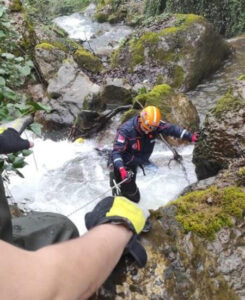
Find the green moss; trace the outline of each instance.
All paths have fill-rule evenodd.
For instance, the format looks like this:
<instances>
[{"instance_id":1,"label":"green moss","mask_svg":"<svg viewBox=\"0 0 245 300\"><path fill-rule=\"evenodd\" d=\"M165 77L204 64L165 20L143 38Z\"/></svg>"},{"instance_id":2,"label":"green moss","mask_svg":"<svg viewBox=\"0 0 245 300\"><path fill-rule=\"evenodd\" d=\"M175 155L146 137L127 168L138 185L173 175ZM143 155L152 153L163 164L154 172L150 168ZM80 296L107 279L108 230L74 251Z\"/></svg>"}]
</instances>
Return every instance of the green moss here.
<instances>
[{"instance_id":1,"label":"green moss","mask_svg":"<svg viewBox=\"0 0 245 300\"><path fill-rule=\"evenodd\" d=\"M67 58L63 60L63 63L71 64L72 62L73 61L69 58Z\"/></svg>"},{"instance_id":2,"label":"green moss","mask_svg":"<svg viewBox=\"0 0 245 300\"><path fill-rule=\"evenodd\" d=\"M173 71L173 83L170 85L174 88L178 88L182 85L184 78L184 72L183 68L177 65L176 65Z\"/></svg>"},{"instance_id":3,"label":"green moss","mask_svg":"<svg viewBox=\"0 0 245 300\"><path fill-rule=\"evenodd\" d=\"M13 12L20 12L22 9L22 2L19 0L12 0L9 6L10 11Z\"/></svg>"},{"instance_id":4,"label":"green moss","mask_svg":"<svg viewBox=\"0 0 245 300\"><path fill-rule=\"evenodd\" d=\"M170 98L171 98L172 90L170 86L166 84L156 85L149 93L140 94L133 99L133 103L135 107L139 102L144 108L144 106L153 105L159 107L163 115L167 118L166 116L171 112L171 110L169 102Z\"/></svg>"},{"instance_id":5,"label":"green moss","mask_svg":"<svg viewBox=\"0 0 245 300\"><path fill-rule=\"evenodd\" d=\"M78 49L74 54L74 58L77 63L82 67L89 71L94 72L98 72L102 70L102 64L99 58L95 56L90 52L84 49Z\"/></svg>"},{"instance_id":6,"label":"green moss","mask_svg":"<svg viewBox=\"0 0 245 300\"><path fill-rule=\"evenodd\" d=\"M215 107L212 111L213 112L215 116L219 117L222 113L229 111L234 110L240 107L244 107L245 103L245 100L242 98L238 96L233 96L231 91L229 91L218 101Z\"/></svg>"},{"instance_id":7,"label":"green moss","mask_svg":"<svg viewBox=\"0 0 245 300\"><path fill-rule=\"evenodd\" d=\"M116 67L117 65L118 58L120 53L120 49L124 46L120 46L119 48L114 51L113 52L111 56L111 65L112 67Z\"/></svg>"},{"instance_id":8,"label":"green moss","mask_svg":"<svg viewBox=\"0 0 245 300\"><path fill-rule=\"evenodd\" d=\"M27 11L23 11L24 20L23 25L22 25L24 29L23 30L22 37L20 41L20 46L28 53L33 57L34 55L34 49L36 45L37 41L36 33L34 29L33 24L29 16L26 12Z\"/></svg>"},{"instance_id":9,"label":"green moss","mask_svg":"<svg viewBox=\"0 0 245 300\"><path fill-rule=\"evenodd\" d=\"M52 50L56 48L55 46L49 43L45 43L47 42L36 45L36 49L39 49Z\"/></svg>"},{"instance_id":10,"label":"green moss","mask_svg":"<svg viewBox=\"0 0 245 300\"><path fill-rule=\"evenodd\" d=\"M160 35L162 36L170 34L174 34L180 30L180 28L176 27L170 27L166 28L160 31Z\"/></svg>"},{"instance_id":11,"label":"green moss","mask_svg":"<svg viewBox=\"0 0 245 300\"><path fill-rule=\"evenodd\" d=\"M156 83L157 85L161 85L163 82L163 76L160 74L157 75Z\"/></svg>"},{"instance_id":12,"label":"green moss","mask_svg":"<svg viewBox=\"0 0 245 300\"><path fill-rule=\"evenodd\" d=\"M245 166L240 168L239 169L237 173L237 178L238 176L237 181L238 182L236 182L238 186L245 186Z\"/></svg>"},{"instance_id":13,"label":"green moss","mask_svg":"<svg viewBox=\"0 0 245 300\"><path fill-rule=\"evenodd\" d=\"M106 22L108 18L108 15L102 12L97 12L94 16L97 21L97 22L102 23Z\"/></svg>"},{"instance_id":14,"label":"green moss","mask_svg":"<svg viewBox=\"0 0 245 300\"><path fill-rule=\"evenodd\" d=\"M136 39L131 39L129 44L130 48L131 56L131 67L140 64L144 62L144 58L145 50L147 47L149 49L149 53L148 55L153 58L155 57L156 59L156 51L158 43L160 39L157 33L153 32L148 32L143 34L140 38Z\"/></svg>"},{"instance_id":15,"label":"green moss","mask_svg":"<svg viewBox=\"0 0 245 300\"><path fill-rule=\"evenodd\" d=\"M240 168L239 167L238 174L240 176L245 176L245 166Z\"/></svg>"},{"instance_id":16,"label":"green moss","mask_svg":"<svg viewBox=\"0 0 245 300\"><path fill-rule=\"evenodd\" d=\"M193 24L194 22L203 21L204 19L203 17L198 15L192 14L176 14L175 17L176 15L176 20L177 24L179 22L183 23L183 25L187 26Z\"/></svg>"},{"instance_id":17,"label":"green moss","mask_svg":"<svg viewBox=\"0 0 245 300\"><path fill-rule=\"evenodd\" d=\"M177 14L175 15L176 17L175 26L169 27L164 29L160 31L160 35L163 36L172 34L176 34L177 32L185 30L185 29L193 23L204 19L200 16L192 14Z\"/></svg>"},{"instance_id":18,"label":"green moss","mask_svg":"<svg viewBox=\"0 0 245 300\"><path fill-rule=\"evenodd\" d=\"M243 211L245 208L245 194L242 189L234 186L221 189L212 186L209 189L200 191L195 191L181 197L172 203L176 205L177 211L176 219L181 223L186 231L192 231L199 235L208 239L212 239L215 237L215 233L219 231L223 227L228 226L232 226L232 217L236 217L238 218L242 217Z\"/></svg>"},{"instance_id":19,"label":"green moss","mask_svg":"<svg viewBox=\"0 0 245 300\"><path fill-rule=\"evenodd\" d=\"M242 75L238 77L238 80L245 80L245 74L242 74Z\"/></svg>"}]
</instances>

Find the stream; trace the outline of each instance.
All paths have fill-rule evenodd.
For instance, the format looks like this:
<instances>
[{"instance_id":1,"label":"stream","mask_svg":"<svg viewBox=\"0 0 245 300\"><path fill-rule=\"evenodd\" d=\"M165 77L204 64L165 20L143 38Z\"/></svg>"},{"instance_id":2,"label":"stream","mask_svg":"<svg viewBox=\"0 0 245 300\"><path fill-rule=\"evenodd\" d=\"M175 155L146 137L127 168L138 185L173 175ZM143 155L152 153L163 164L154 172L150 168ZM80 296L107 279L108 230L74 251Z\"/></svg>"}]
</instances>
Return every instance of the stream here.
<instances>
[{"instance_id":1,"label":"stream","mask_svg":"<svg viewBox=\"0 0 245 300\"><path fill-rule=\"evenodd\" d=\"M84 214L92 209L99 200L111 194L109 183L109 172L106 159L98 154L96 147L111 149L119 121L119 116L115 116L106 130L98 134L96 138L87 139L81 144L70 142L66 140L56 142L39 138L24 132L23 137L34 141L33 155L27 158L28 165L22 171L24 178L11 175L8 191L13 197L14 201L21 208L26 211L34 210L56 212L66 215L76 224L81 234L86 231L84 223ZM140 206L146 209L155 209L175 199L185 187L197 180L192 159L193 145L179 147L177 151L182 155L188 178L184 174L180 165L174 161L168 167L168 163L172 156L172 152L159 140L151 157L152 164L146 167L144 176L141 170L138 170L137 181L141 194ZM238 76L245 72L245 36L228 41L235 49L233 56L214 74L208 79L204 81L193 90L186 94L197 108L202 124L208 111L226 91ZM86 12L82 14L77 14L61 17L55 20L58 25L68 32L71 38L84 41L99 53L105 53L108 46L114 49L119 44L121 39L131 32L129 28L120 24L116 27L107 23L102 26L95 23L91 13ZM112 32L114 34L106 34Z\"/></svg>"}]
</instances>

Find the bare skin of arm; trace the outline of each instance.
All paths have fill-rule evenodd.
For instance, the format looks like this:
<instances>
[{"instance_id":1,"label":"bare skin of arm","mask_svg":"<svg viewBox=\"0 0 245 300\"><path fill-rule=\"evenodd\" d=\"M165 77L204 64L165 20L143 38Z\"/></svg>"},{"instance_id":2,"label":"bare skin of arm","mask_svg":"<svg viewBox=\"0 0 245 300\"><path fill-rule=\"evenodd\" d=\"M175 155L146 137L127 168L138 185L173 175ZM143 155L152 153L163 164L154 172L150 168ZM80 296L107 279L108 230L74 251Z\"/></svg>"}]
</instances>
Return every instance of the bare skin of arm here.
<instances>
[{"instance_id":1,"label":"bare skin of arm","mask_svg":"<svg viewBox=\"0 0 245 300\"><path fill-rule=\"evenodd\" d=\"M105 224L97 226L81 237L76 239L43 248L34 252L30 252L15 247L0 240L0 284L1 298L11 300L27 300L31 299L40 300L77 300L86 299L94 293L103 283L109 275L119 260L125 247L132 236L132 232L122 225Z\"/></svg>"}]
</instances>

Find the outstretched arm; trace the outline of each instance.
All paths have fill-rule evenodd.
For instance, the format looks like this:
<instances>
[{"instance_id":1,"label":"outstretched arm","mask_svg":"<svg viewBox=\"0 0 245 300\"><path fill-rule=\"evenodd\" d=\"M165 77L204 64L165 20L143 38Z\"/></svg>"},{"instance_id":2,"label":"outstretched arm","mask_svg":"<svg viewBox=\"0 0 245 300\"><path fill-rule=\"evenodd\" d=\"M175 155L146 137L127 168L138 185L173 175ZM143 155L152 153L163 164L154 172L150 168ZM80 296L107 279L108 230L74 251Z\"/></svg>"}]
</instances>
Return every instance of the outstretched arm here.
<instances>
[{"instance_id":1,"label":"outstretched arm","mask_svg":"<svg viewBox=\"0 0 245 300\"><path fill-rule=\"evenodd\" d=\"M176 125L164 122L165 121L161 121L159 126L158 129L158 133L160 133L166 136L171 136L189 141L190 143L192 140L192 134L188 131Z\"/></svg>"},{"instance_id":2,"label":"outstretched arm","mask_svg":"<svg viewBox=\"0 0 245 300\"><path fill-rule=\"evenodd\" d=\"M86 299L93 294L106 279L113 269L119 260L125 247L134 233L122 225L104 224L95 227L80 238L43 248L35 252L29 252L15 247L4 242L0 241L0 267L1 271L0 280L0 287L2 298L10 300L15 299L21 300L32 299L39 300Z\"/></svg>"}]
</instances>

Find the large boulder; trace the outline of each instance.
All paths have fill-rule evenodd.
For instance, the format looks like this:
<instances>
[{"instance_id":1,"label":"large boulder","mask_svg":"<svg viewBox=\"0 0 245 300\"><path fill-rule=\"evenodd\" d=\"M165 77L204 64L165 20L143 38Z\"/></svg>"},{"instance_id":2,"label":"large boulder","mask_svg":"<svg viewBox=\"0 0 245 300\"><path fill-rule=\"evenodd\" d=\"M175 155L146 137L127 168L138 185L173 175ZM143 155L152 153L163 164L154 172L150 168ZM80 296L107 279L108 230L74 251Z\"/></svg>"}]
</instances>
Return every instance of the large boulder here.
<instances>
[{"instance_id":1,"label":"large boulder","mask_svg":"<svg viewBox=\"0 0 245 300\"><path fill-rule=\"evenodd\" d=\"M240 93L229 91L226 95L219 100L215 108L212 109L207 115L200 136L200 138L194 150L193 157L193 161L196 167L196 173L199 180L213 176L217 174L219 170L226 168L231 160L241 157L244 157L245 153L245 98L242 97Z\"/></svg>"},{"instance_id":2,"label":"large boulder","mask_svg":"<svg viewBox=\"0 0 245 300\"><path fill-rule=\"evenodd\" d=\"M166 83L183 91L189 90L193 88L204 78L217 69L225 58L229 55L230 51L228 46L221 36L216 33L212 25L203 18L196 15L174 15L171 17L165 17L161 16L157 22L149 22L149 25L141 29L122 45L114 54L112 58L112 69L111 73L119 75L128 79L131 85L143 82L150 88L157 84Z\"/></svg>"},{"instance_id":3,"label":"large boulder","mask_svg":"<svg viewBox=\"0 0 245 300\"><path fill-rule=\"evenodd\" d=\"M51 78L47 89L47 93L49 97L47 103L51 108L51 113L40 112L36 113L35 117L36 121L41 123L44 127L45 131L58 131L62 129L67 133L69 128L71 127L76 117L79 112L83 107L83 101L89 94L93 93L97 93L100 89L98 85L90 81L89 77L84 73L80 70L76 63L71 59L63 62L62 66L60 68L57 73L56 77Z\"/></svg>"},{"instance_id":4,"label":"large boulder","mask_svg":"<svg viewBox=\"0 0 245 300\"><path fill-rule=\"evenodd\" d=\"M90 94L85 98L83 106L84 110L91 110L100 111L106 108L115 108L119 106L126 105L132 103L132 100L136 93L129 84L122 79L118 78L106 78L104 84L100 88L99 92Z\"/></svg>"}]
</instances>

